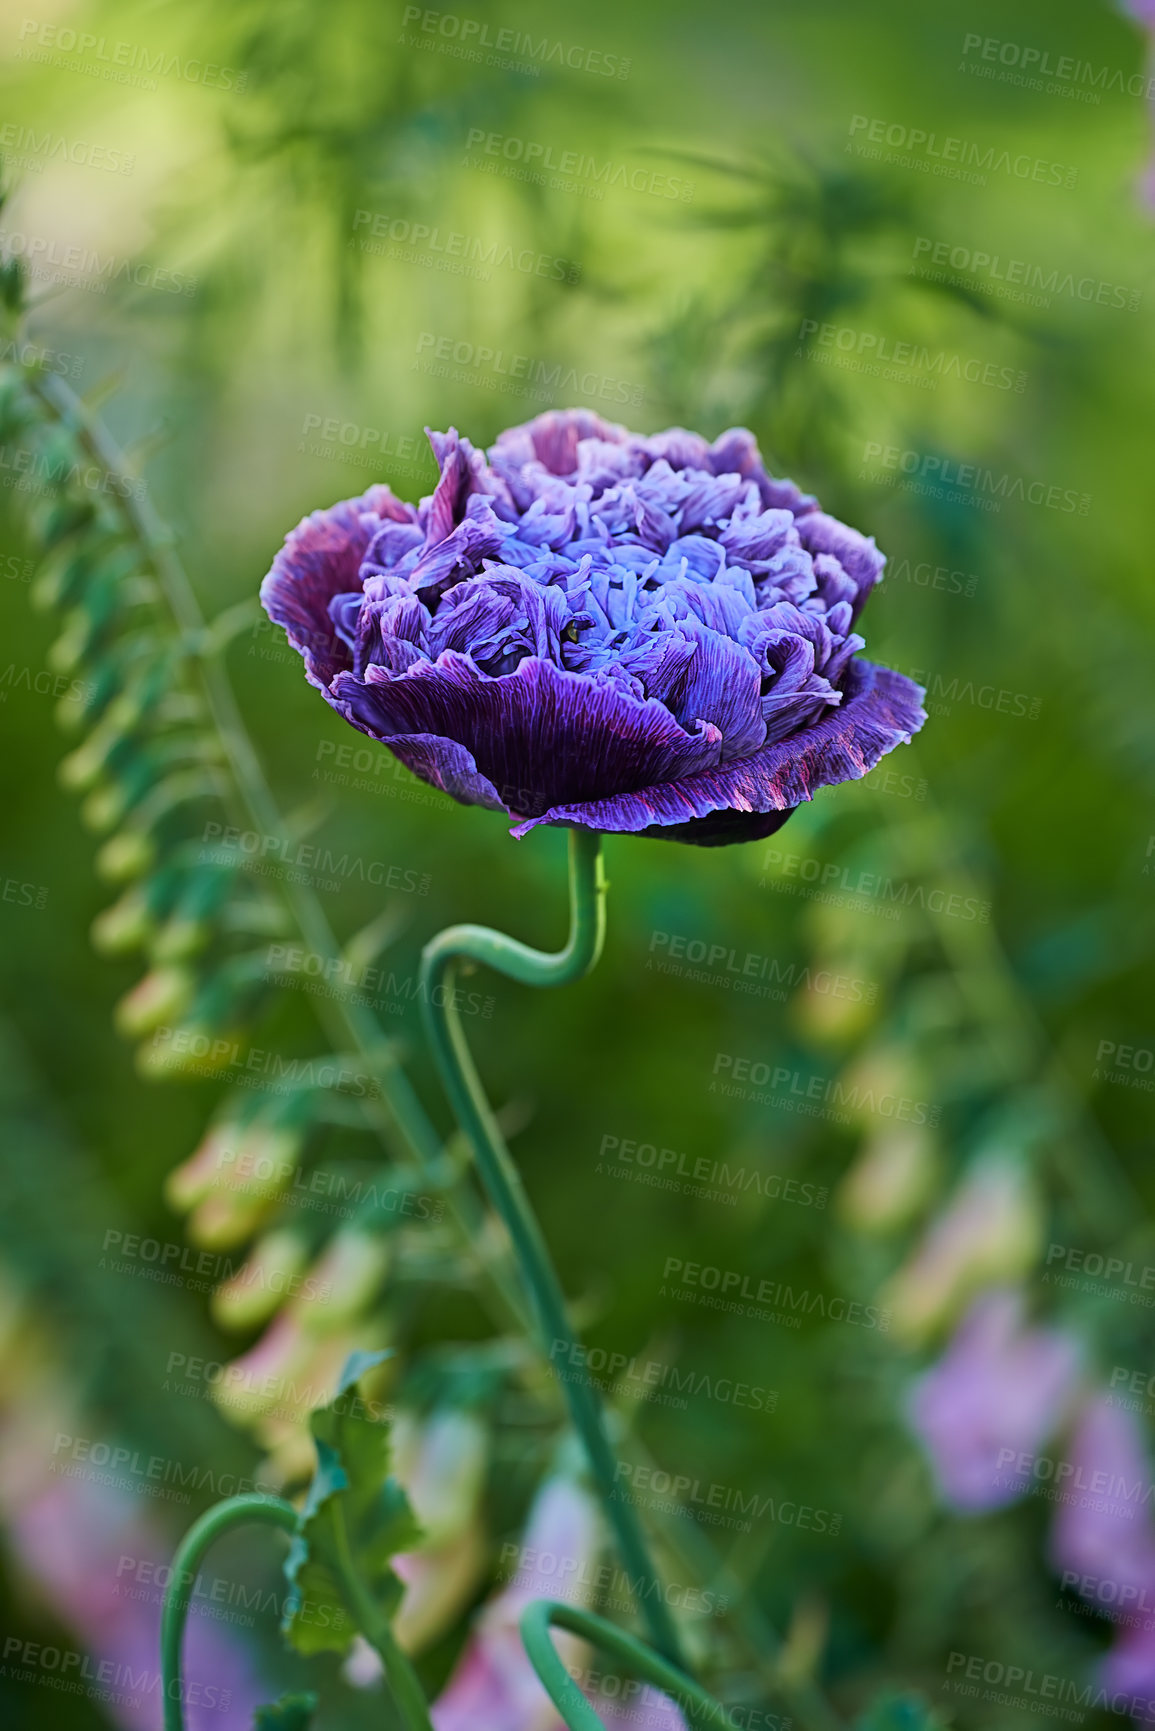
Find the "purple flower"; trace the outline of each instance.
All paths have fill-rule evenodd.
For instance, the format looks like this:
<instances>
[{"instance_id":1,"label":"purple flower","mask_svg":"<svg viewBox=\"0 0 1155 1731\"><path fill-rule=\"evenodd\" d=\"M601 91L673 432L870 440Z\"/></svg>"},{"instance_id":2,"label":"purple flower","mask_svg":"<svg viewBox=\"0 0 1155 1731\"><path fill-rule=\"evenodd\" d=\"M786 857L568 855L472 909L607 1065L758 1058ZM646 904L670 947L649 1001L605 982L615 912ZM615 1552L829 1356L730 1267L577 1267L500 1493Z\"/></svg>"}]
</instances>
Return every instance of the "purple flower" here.
<instances>
[{"instance_id":1,"label":"purple flower","mask_svg":"<svg viewBox=\"0 0 1155 1731\"><path fill-rule=\"evenodd\" d=\"M1128 1590L1120 1602L1124 1605L1136 1595L1155 1592L1155 1531L1148 1511L1153 1481L1141 1430L1127 1411L1113 1404L1110 1395L1100 1394L1084 1411L1075 1430L1064 1469L1051 1545L1052 1561L1064 1574L1066 1584L1081 1588L1067 1576L1078 1575L1080 1581L1109 1581Z\"/></svg>"},{"instance_id":2,"label":"purple flower","mask_svg":"<svg viewBox=\"0 0 1155 1731\"><path fill-rule=\"evenodd\" d=\"M768 476L751 433L732 429L712 443L678 428L643 439L584 410L551 412L502 434L486 458L455 432L429 434L442 473L435 492L413 508L382 486L307 518L287 539L261 589L262 602L304 658L307 676L340 715L388 748L417 775L459 800L516 815L518 836L539 823L577 825L714 845L768 836L818 787L860 777L923 724L920 688L901 675L856 658L863 641L852 627L885 562L872 541L825 514L790 482Z\"/></svg>"},{"instance_id":3,"label":"purple flower","mask_svg":"<svg viewBox=\"0 0 1155 1731\"><path fill-rule=\"evenodd\" d=\"M41 1597L89 1657L66 1651L60 1672L105 1705L108 1723L129 1731L158 1731L163 1717L163 1682L159 1666L162 1587L169 1579L170 1542L133 1494L87 1479L53 1475L52 1437L78 1429L77 1418L50 1393L5 1426L0 1472L0 1507L10 1551ZM242 1640L205 1613L216 1610L206 1598L194 1599L185 1641L184 1682L188 1731L238 1731L251 1725L255 1705L275 1692ZM42 1722L52 1723L50 1707Z\"/></svg>"},{"instance_id":4,"label":"purple flower","mask_svg":"<svg viewBox=\"0 0 1155 1731\"><path fill-rule=\"evenodd\" d=\"M430 1712L435 1731L563 1731L562 1723L524 1650L519 1627L520 1615L533 1599L565 1597L580 1606L588 1600L599 1539L597 1508L587 1492L567 1477L551 1477L540 1487L532 1507L515 1576L485 1606L449 1680ZM582 1648L571 1635L557 1636L558 1649L570 1664Z\"/></svg>"},{"instance_id":5,"label":"purple flower","mask_svg":"<svg viewBox=\"0 0 1155 1731\"><path fill-rule=\"evenodd\" d=\"M1111 1396L1102 1392L1085 1410L1075 1430L1063 1474L1063 1482L1051 1543L1051 1557L1065 1587L1078 1593L1104 1615L1119 1617L1124 1629L1101 1664L1099 1681L1112 1693L1149 1696L1155 1688L1155 1530L1150 1513L1152 1490L1151 1467L1140 1427L1126 1410L1114 1404Z\"/></svg>"},{"instance_id":6,"label":"purple flower","mask_svg":"<svg viewBox=\"0 0 1155 1731\"><path fill-rule=\"evenodd\" d=\"M644 1686L635 1692L631 1684L627 1683L621 1700L606 1700L600 1695L594 1697L593 1704L603 1721L607 1731L687 1731L687 1721L668 1696L652 1687Z\"/></svg>"},{"instance_id":7,"label":"purple flower","mask_svg":"<svg viewBox=\"0 0 1155 1731\"><path fill-rule=\"evenodd\" d=\"M1155 37L1155 0L1123 0L1122 9L1147 30L1149 37ZM1149 161L1144 171L1140 184L1140 196L1149 209L1155 208L1155 162ZM1155 104L1148 93L1147 105L1149 112L1155 111ZM1148 60L1152 61L1152 53L1149 45Z\"/></svg>"},{"instance_id":8,"label":"purple flower","mask_svg":"<svg viewBox=\"0 0 1155 1731\"><path fill-rule=\"evenodd\" d=\"M910 1404L912 1424L930 1455L943 1496L958 1509L974 1513L1001 1506L1018 1498L1031 1480L1020 1468L1019 1455L1034 1453L1056 1427L1075 1389L1079 1372L1079 1348L1073 1338L1054 1329L1023 1327L1023 1301L1020 1293L1007 1289L988 1292L971 1307L944 1355L915 1385Z\"/></svg>"}]
</instances>

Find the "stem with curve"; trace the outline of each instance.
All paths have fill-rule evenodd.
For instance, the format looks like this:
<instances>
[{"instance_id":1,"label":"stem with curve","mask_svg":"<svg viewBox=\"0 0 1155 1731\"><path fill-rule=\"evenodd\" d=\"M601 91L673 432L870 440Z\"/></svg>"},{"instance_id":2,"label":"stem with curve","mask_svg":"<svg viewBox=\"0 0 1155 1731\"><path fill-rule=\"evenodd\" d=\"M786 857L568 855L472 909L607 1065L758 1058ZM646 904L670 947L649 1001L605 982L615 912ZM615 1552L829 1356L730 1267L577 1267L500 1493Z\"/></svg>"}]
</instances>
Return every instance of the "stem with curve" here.
<instances>
[{"instance_id":1,"label":"stem with curve","mask_svg":"<svg viewBox=\"0 0 1155 1731\"><path fill-rule=\"evenodd\" d=\"M726 1708L684 1672L603 1618L574 1606L542 1599L533 1601L522 1614L520 1625L523 1644L539 1678L570 1731L605 1731L604 1723L577 1686L554 1647L550 1631L553 1626L567 1629L618 1660L629 1674L664 1692L675 1702L695 1731L717 1726L729 1727L733 1722Z\"/></svg>"},{"instance_id":2,"label":"stem with curve","mask_svg":"<svg viewBox=\"0 0 1155 1731\"><path fill-rule=\"evenodd\" d=\"M568 1350L576 1345L560 1282L514 1161L507 1148L476 1071L454 1003L453 983L459 960L481 962L526 985L560 985L582 978L596 963L604 940L606 883L599 834L575 827L569 835L570 935L564 948L556 953L538 951L492 929L472 924L447 927L424 948L422 960L423 1008L429 1041L454 1113L473 1150L484 1190L508 1230L545 1355L550 1360L558 1342ZM677 1632L634 1507L615 1496L615 1460L597 1393L587 1381L562 1381L572 1420L584 1445L593 1478L654 1645L672 1662L683 1665Z\"/></svg>"},{"instance_id":3,"label":"stem with curve","mask_svg":"<svg viewBox=\"0 0 1155 1731\"><path fill-rule=\"evenodd\" d=\"M298 1514L292 1505L283 1499L257 1494L234 1497L211 1508L193 1524L178 1547L163 1601L161 1627L161 1664L164 1731L185 1731L182 1662L183 1638L196 1575L209 1548L228 1531L243 1524L258 1523L272 1525L291 1535L298 1530Z\"/></svg>"},{"instance_id":4,"label":"stem with curve","mask_svg":"<svg viewBox=\"0 0 1155 1731\"><path fill-rule=\"evenodd\" d=\"M163 1601L161 1631L161 1664L164 1701L164 1731L185 1731L182 1653L185 1628L196 1576L209 1548L227 1532L242 1525L257 1523L272 1525L292 1536L299 1531L299 1515L291 1503L258 1493L234 1497L214 1506L194 1523L179 1546ZM331 1559L354 1621L382 1658L388 1682L407 1731L432 1731L424 1693L408 1659L399 1648L385 1618L379 1613L353 1562L342 1508L337 1500L333 1512L336 1553Z\"/></svg>"}]
</instances>

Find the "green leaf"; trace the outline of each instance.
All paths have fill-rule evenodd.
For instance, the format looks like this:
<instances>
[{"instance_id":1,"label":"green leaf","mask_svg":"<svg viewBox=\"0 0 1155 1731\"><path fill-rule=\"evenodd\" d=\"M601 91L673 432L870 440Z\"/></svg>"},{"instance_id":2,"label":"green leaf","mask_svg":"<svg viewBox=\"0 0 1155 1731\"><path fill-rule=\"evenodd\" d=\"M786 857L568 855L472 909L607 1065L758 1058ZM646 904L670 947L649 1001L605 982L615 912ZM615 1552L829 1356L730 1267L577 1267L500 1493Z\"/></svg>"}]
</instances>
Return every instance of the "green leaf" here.
<instances>
[{"instance_id":1,"label":"green leaf","mask_svg":"<svg viewBox=\"0 0 1155 1731\"><path fill-rule=\"evenodd\" d=\"M283 1694L276 1703L261 1706L256 1709L253 1724L253 1731L309 1731L318 1703L318 1697L313 1692Z\"/></svg>"},{"instance_id":2,"label":"green leaf","mask_svg":"<svg viewBox=\"0 0 1155 1731\"><path fill-rule=\"evenodd\" d=\"M421 1533L402 1487L390 1475L391 1451L389 1424L374 1419L356 1387L363 1375L392 1355L388 1352L356 1351L346 1361L333 1401L312 1413L310 1423L319 1461L284 1568L290 1586L282 1629L287 1640L303 1655L324 1651L347 1652L360 1625L349 1613L351 1571L364 1599L382 1619L390 1619L400 1601L404 1587L390 1566L392 1557L418 1543Z\"/></svg>"}]
</instances>

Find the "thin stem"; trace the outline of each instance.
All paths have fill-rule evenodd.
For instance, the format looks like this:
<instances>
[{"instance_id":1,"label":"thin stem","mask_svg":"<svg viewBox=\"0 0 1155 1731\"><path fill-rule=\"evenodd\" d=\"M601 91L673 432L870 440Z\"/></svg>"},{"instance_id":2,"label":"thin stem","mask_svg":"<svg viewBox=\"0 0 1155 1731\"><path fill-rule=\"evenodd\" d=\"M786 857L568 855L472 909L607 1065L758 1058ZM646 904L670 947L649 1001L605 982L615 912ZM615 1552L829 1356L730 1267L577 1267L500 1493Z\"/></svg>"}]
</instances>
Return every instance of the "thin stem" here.
<instances>
[{"instance_id":1,"label":"thin stem","mask_svg":"<svg viewBox=\"0 0 1155 1731\"><path fill-rule=\"evenodd\" d=\"M206 704L226 752L237 793L252 825L269 836L283 836L283 821L242 718L227 673L214 654L203 653L210 636L196 594L164 526L148 499L128 484L118 490L117 501L133 536L155 571L170 610L199 674ZM428 1179L439 1163L443 1147L406 1074L383 1046L383 1033L370 1009L339 996L314 1001L318 1016L338 1050L352 1046L381 1080L381 1099L365 1109L386 1143L398 1134ZM112 477L132 478L122 452L81 398L56 376L31 369L26 374L30 387L57 418L69 426L92 458ZM484 1242L483 1219L474 1196L464 1186L454 1186L445 1195L464 1242L473 1248L500 1301L500 1321L526 1324L519 1291L511 1270L501 1262L485 1262L477 1248ZM307 885L289 880L281 888L308 949L325 959L338 959L341 952L321 905Z\"/></svg>"},{"instance_id":2,"label":"thin stem","mask_svg":"<svg viewBox=\"0 0 1155 1731\"><path fill-rule=\"evenodd\" d=\"M184 1731L182 1659L183 1637L195 1578L208 1549L227 1531L242 1524L261 1523L275 1526L288 1533L296 1533L299 1515L290 1503L278 1498L252 1494L232 1498L208 1510L189 1529L175 1554L171 1578L164 1594L161 1629L161 1658L164 1731Z\"/></svg>"},{"instance_id":3,"label":"thin stem","mask_svg":"<svg viewBox=\"0 0 1155 1731\"><path fill-rule=\"evenodd\" d=\"M215 656L202 654L207 627L195 591L148 496L137 497L135 489L127 486L118 501L133 535L155 571L170 610L196 666L213 724L223 743L236 788L257 830L280 839L285 828L243 721L229 679ZM74 432L93 458L112 476L127 477L130 473L121 452L98 419L90 414L82 399L55 375L34 371L28 374L31 387ZM390 1079L389 1109L402 1136L415 1154L422 1158L441 1151L437 1136L407 1081L395 1070ZM318 1013L339 1047L352 1041L362 1052L382 1046L382 1033L371 1011L338 997L318 1001ZM326 958L340 953L322 906L308 886L288 879L281 888L309 948Z\"/></svg>"},{"instance_id":4,"label":"thin stem","mask_svg":"<svg viewBox=\"0 0 1155 1731\"><path fill-rule=\"evenodd\" d=\"M470 924L446 928L424 948L422 960L423 1007L429 1040L454 1112L473 1149L484 1189L510 1234L522 1280L531 1303L543 1352L552 1363L562 1348L567 1359L576 1342L560 1284L539 1225L477 1075L456 1009L453 985L458 958L483 962L509 977L530 985L560 985L580 978L594 966L602 948L605 925L605 878L598 834L577 827L570 832L569 865L571 928L565 948L555 953L540 952L491 929ZM597 1394L587 1381L566 1381L561 1385L628 1573L636 1578L636 1596L655 1645L669 1658L681 1663L680 1643L633 1506L615 1497L615 1461Z\"/></svg>"},{"instance_id":5,"label":"thin stem","mask_svg":"<svg viewBox=\"0 0 1155 1731\"><path fill-rule=\"evenodd\" d=\"M397 1642L388 1621L375 1604L356 1567L352 1555L342 1501L337 1496L331 1505L335 1553L333 1560L347 1603L361 1632L379 1654L385 1669L386 1680L401 1713L407 1731L432 1731L426 1697L415 1671Z\"/></svg>"},{"instance_id":6,"label":"thin stem","mask_svg":"<svg viewBox=\"0 0 1155 1731\"><path fill-rule=\"evenodd\" d=\"M722 1560L708 1535L693 1521L671 1515L661 1521L669 1553L695 1577L706 1581L710 1592L729 1603L726 1612L717 1612L751 1655L752 1667L770 1694L784 1701L806 1731L842 1731L842 1722L813 1678L793 1676L784 1664L785 1643L734 1570L732 1553ZM636 1450L640 1460L648 1459L645 1449Z\"/></svg>"},{"instance_id":7,"label":"thin stem","mask_svg":"<svg viewBox=\"0 0 1155 1731\"><path fill-rule=\"evenodd\" d=\"M682 1671L631 1636L599 1616L579 1608L543 1599L533 1601L522 1614L520 1625L523 1644L541 1682L570 1731L605 1731L604 1722L582 1694L557 1652L550 1633L551 1626L563 1627L616 1658L630 1673L663 1691L678 1705L694 1728L731 1725L728 1710Z\"/></svg>"}]
</instances>

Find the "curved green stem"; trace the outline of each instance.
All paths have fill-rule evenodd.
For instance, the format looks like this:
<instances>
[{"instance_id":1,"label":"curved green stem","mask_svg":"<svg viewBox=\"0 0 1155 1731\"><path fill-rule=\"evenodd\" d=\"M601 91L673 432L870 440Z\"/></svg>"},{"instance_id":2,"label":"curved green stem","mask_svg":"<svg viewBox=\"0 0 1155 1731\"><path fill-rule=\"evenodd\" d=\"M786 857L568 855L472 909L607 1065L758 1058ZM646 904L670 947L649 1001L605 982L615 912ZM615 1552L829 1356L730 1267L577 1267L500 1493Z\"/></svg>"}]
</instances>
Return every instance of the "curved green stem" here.
<instances>
[{"instance_id":1,"label":"curved green stem","mask_svg":"<svg viewBox=\"0 0 1155 1731\"><path fill-rule=\"evenodd\" d=\"M332 1503L335 1552L333 1560L348 1605L361 1632L379 1654L385 1669L386 1681L400 1710L407 1731L432 1731L427 1702L422 1687L410 1662L396 1641L386 1617L382 1615L365 1586L353 1560L341 1501L339 1497Z\"/></svg>"},{"instance_id":2,"label":"curved green stem","mask_svg":"<svg viewBox=\"0 0 1155 1731\"><path fill-rule=\"evenodd\" d=\"M208 1549L231 1528L253 1522L273 1525L288 1533L296 1533L299 1516L291 1504L279 1498L252 1494L231 1498L207 1511L189 1529L177 1550L170 1580L164 1595L161 1628L161 1659L164 1731L184 1731L182 1659L183 1637L195 1578Z\"/></svg>"},{"instance_id":3,"label":"curved green stem","mask_svg":"<svg viewBox=\"0 0 1155 1731\"><path fill-rule=\"evenodd\" d=\"M424 948L421 972L423 1008L428 1036L453 1110L473 1149L484 1188L510 1234L522 1279L531 1301L542 1348L552 1363L561 1348L566 1359L576 1344L560 1283L539 1225L477 1075L454 1003L453 981L459 957L481 962L522 983L541 986L560 985L580 978L595 965L602 947L605 925L605 878L598 834L577 827L570 832L569 865L571 928L566 946L557 953L540 952L491 929L470 924L446 928ZM562 1384L575 1428L584 1443L592 1474L653 1642L669 1659L681 1662L677 1632L633 1507L615 1497L615 1463L597 1394L589 1383L576 1379Z\"/></svg>"},{"instance_id":4,"label":"curved green stem","mask_svg":"<svg viewBox=\"0 0 1155 1731\"><path fill-rule=\"evenodd\" d=\"M523 1612L520 1623L523 1644L539 1678L570 1731L605 1731L604 1723L569 1674L554 1645L550 1632L551 1626L565 1628L617 1659L633 1675L661 1690L672 1699L696 1731L704 1727L729 1726L728 1710L681 1670L632 1637L599 1616L576 1607L547 1600L535 1600Z\"/></svg>"}]
</instances>

